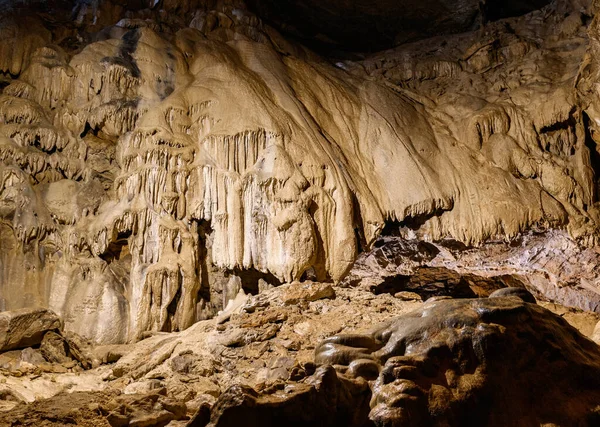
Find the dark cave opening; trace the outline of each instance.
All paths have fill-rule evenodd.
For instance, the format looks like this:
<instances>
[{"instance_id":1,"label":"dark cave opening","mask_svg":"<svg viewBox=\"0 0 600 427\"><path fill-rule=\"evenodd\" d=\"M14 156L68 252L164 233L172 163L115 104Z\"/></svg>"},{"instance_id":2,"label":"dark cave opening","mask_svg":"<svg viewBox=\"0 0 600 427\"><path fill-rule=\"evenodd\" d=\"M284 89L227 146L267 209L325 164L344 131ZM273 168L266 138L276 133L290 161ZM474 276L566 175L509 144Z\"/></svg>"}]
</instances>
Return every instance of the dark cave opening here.
<instances>
[{"instance_id":1,"label":"dark cave opening","mask_svg":"<svg viewBox=\"0 0 600 427\"><path fill-rule=\"evenodd\" d=\"M593 196L592 202L597 202L599 199L600 191L599 187L600 171L600 154L598 150L598 145L594 139L592 134L593 130L590 125L590 117L583 111L583 121L585 132L585 137L584 142L589 151L590 157L590 165L594 174Z\"/></svg>"},{"instance_id":2,"label":"dark cave opening","mask_svg":"<svg viewBox=\"0 0 600 427\"><path fill-rule=\"evenodd\" d=\"M182 288L183 287L179 286L175 295L169 304L167 308L167 315L165 323L163 326L162 331L169 332L175 332L179 330L178 328L174 329L172 325L172 320L175 316L179 302L181 298L182 294Z\"/></svg>"},{"instance_id":3,"label":"dark cave opening","mask_svg":"<svg viewBox=\"0 0 600 427\"><path fill-rule=\"evenodd\" d=\"M509 275L486 277L473 274L462 274L444 267L418 267L412 275L399 274L385 277L381 283L370 288L374 294L405 292L412 292L421 296L424 300L436 296L449 296L453 298L468 298L487 297L491 293L496 290L508 287L525 287L521 281Z\"/></svg>"},{"instance_id":4,"label":"dark cave opening","mask_svg":"<svg viewBox=\"0 0 600 427\"><path fill-rule=\"evenodd\" d=\"M504 0L500 1L480 0L480 7L483 11L485 22L495 21L501 19L523 15L534 10L540 9L549 3L547 0Z\"/></svg>"},{"instance_id":5,"label":"dark cave opening","mask_svg":"<svg viewBox=\"0 0 600 427\"><path fill-rule=\"evenodd\" d=\"M120 260L129 254L129 249L128 240L132 234L131 232L122 232L118 234L116 239L110 242L105 252L99 255L101 258L109 264L115 261L119 261Z\"/></svg>"},{"instance_id":6,"label":"dark cave opening","mask_svg":"<svg viewBox=\"0 0 600 427\"><path fill-rule=\"evenodd\" d=\"M270 273L264 273L253 268L249 268L245 269L235 269L229 273L231 275L236 276L241 279L242 288L245 292L256 296L259 292L259 283L261 279L269 285L276 287L281 285L282 283L277 277Z\"/></svg>"}]
</instances>

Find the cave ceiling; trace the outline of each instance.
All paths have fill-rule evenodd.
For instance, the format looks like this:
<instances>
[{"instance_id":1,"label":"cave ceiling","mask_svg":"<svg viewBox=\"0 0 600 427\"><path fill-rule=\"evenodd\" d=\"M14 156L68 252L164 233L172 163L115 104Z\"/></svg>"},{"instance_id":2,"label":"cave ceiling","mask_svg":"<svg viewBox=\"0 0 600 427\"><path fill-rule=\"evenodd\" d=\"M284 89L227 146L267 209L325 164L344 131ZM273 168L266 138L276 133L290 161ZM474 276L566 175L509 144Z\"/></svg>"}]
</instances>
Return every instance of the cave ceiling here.
<instances>
[{"instance_id":1,"label":"cave ceiling","mask_svg":"<svg viewBox=\"0 0 600 427\"><path fill-rule=\"evenodd\" d=\"M358 50L370 51L388 48L392 46L433 36L461 32L479 28L483 23L509 17L518 16L543 7L551 2L547 0L342 0L249 0L248 4L259 15L286 33L296 36L317 47L335 47L340 49L353 51Z\"/></svg>"}]
</instances>

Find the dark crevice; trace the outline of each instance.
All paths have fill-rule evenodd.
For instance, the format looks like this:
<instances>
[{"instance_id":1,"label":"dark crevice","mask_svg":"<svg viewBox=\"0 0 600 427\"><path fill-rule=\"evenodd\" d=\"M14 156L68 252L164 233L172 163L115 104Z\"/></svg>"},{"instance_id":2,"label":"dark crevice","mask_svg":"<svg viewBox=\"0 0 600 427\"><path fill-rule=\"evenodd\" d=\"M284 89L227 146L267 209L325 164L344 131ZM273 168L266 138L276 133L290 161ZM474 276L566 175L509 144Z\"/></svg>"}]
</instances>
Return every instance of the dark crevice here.
<instances>
[{"instance_id":1,"label":"dark crevice","mask_svg":"<svg viewBox=\"0 0 600 427\"><path fill-rule=\"evenodd\" d=\"M242 288L245 293L249 293L256 296L259 292L259 280L264 280L268 284L274 286L280 286L282 283L277 277L270 273L264 273L253 268L246 269L234 269L230 274L241 278Z\"/></svg>"},{"instance_id":2,"label":"dark crevice","mask_svg":"<svg viewBox=\"0 0 600 427\"><path fill-rule=\"evenodd\" d=\"M564 130L573 129L577 123L572 113L571 112L568 119L563 121L557 122L551 125L542 127L540 130L540 134L549 133Z\"/></svg>"},{"instance_id":3,"label":"dark crevice","mask_svg":"<svg viewBox=\"0 0 600 427\"><path fill-rule=\"evenodd\" d=\"M367 243L364 232L363 225L364 222L362 216L359 202L355 194L352 192L353 212L353 217L354 231L357 244L358 253L364 252L367 247Z\"/></svg>"},{"instance_id":4,"label":"dark crevice","mask_svg":"<svg viewBox=\"0 0 600 427\"><path fill-rule=\"evenodd\" d=\"M590 154L590 165L593 171L594 175L593 180L593 197L592 202L595 202L599 200L599 195L600 189L598 188L600 175L600 154L598 151L598 145L592 136L592 130L590 126L590 120L588 115L583 111L583 121L585 132L585 145L588 149Z\"/></svg>"},{"instance_id":5,"label":"dark crevice","mask_svg":"<svg viewBox=\"0 0 600 427\"><path fill-rule=\"evenodd\" d=\"M198 237L198 257L200 265L199 267L200 285L198 292L197 301L203 300L206 302L211 302L211 296L208 272L208 252L206 244L207 238L211 231L212 230L210 221L202 220L197 221Z\"/></svg>"},{"instance_id":6,"label":"dark crevice","mask_svg":"<svg viewBox=\"0 0 600 427\"><path fill-rule=\"evenodd\" d=\"M40 137L36 136L33 142L32 146L45 153L49 155L53 154L57 151L57 147L55 146L49 149L44 148L41 144L40 141Z\"/></svg>"},{"instance_id":7,"label":"dark crevice","mask_svg":"<svg viewBox=\"0 0 600 427\"><path fill-rule=\"evenodd\" d=\"M325 259L325 247L323 239L321 233L315 220L315 216L319 208L316 202L312 200L308 208L309 215L313 220L315 232L316 240L316 259L321 260ZM314 270L316 278L320 281L329 281L330 277L328 273L323 264L311 266Z\"/></svg>"},{"instance_id":8,"label":"dark crevice","mask_svg":"<svg viewBox=\"0 0 600 427\"><path fill-rule=\"evenodd\" d=\"M410 275L401 275L388 276L380 283L371 287L371 291L376 294L388 293L393 294L403 291L413 292L421 296L424 300L436 296L449 296L455 298L465 298L486 297L495 290L510 287L526 287L519 279L509 275L504 275L492 277L485 277L472 274L461 274L455 271L442 267L419 267Z\"/></svg>"},{"instance_id":9,"label":"dark crevice","mask_svg":"<svg viewBox=\"0 0 600 427\"><path fill-rule=\"evenodd\" d=\"M98 135L98 129L96 128L92 128L88 121L86 123L84 129L80 135L80 138L85 138L88 134L92 133L91 134L97 137Z\"/></svg>"},{"instance_id":10,"label":"dark crevice","mask_svg":"<svg viewBox=\"0 0 600 427\"><path fill-rule=\"evenodd\" d=\"M402 228L408 228L412 230L417 230L423 226L426 222L432 218L440 216L449 209L439 208L427 213L414 216L407 216L403 221L387 221L381 233L382 236L399 236Z\"/></svg>"},{"instance_id":11,"label":"dark crevice","mask_svg":"<svg viewBox=\"0 0 600 427\"><path fill-rule=\"evenodd\" d=\"M116 240L110 242L107 249L104 253L99 255L103 260L110 264L111 263L119 260L129 253L128 244L128 240L131 235L131 232L127 232L123 233L119 233Z\"/></svg>"},{"instance_id":12,"label":"dark crevice","mask_svg":"<svg viewBox=\"0 0 600 427\"><path fill-rule=\"evenodd\" d=\"M176 293L174 297L167 307L167 317L165 323L163 327L163 331L168 332L175 332L178 330L173 330L172 325L172 320L175 316L179 302L182 294L181 289L183 288L179 286Z\"/></svg>"}]
</instances>

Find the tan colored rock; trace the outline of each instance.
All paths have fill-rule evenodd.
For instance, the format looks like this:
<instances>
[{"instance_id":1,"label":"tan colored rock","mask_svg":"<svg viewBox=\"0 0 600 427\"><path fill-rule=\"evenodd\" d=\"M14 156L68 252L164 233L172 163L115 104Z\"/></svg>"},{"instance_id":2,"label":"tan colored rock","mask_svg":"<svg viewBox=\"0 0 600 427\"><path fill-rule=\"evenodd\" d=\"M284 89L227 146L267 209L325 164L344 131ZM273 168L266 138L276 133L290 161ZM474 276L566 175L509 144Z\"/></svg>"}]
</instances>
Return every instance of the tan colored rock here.
<instances>
[{"instance_id":1,"label":"tan colored rock","mask_svg":"<svg viewBox=\"0 0 600 427\"><path fill-rule=\"evenodd\" d=\"M591 339L599 345L600 345L600 322L598 322L594 328L592 333L591 335Z\"/></svg>"},{"instance_id":2,"label":"tan colored rock","mask_svg":"<svg viewBox=\"0 0 600 427\"><path fill-rule=\"evenodd\" d=\"M288 305L295 305L304 302L311 302L323 299L333 299L336 295L334 290L331 285L324 283L305 282L301 283L292 283L290 287L287 288L282 297L283 302Z\"/></svg>"},{"instance_id":3,"label":"tan colored rock","mask_svg":"<svg viewBox=\"0 0 600 427\"><path fill-rule=\"evenodd\" d=\"M0 312L0 352L13 349L29 347L40 344L45 333L53 330L57 330L61 328L61 322L57 315L49 310L41 308L29 308L12 311Z\"/></svg>"}]
</instances>

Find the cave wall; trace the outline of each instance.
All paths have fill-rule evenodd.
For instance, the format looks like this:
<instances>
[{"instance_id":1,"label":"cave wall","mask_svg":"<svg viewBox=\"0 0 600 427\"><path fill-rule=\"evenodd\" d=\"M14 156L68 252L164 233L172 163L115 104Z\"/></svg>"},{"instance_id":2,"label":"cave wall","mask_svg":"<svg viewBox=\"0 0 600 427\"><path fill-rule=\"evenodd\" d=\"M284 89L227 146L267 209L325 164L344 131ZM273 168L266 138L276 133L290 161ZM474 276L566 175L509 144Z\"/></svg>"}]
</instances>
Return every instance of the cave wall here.
<instances>
[{"instance_id":1,"label":"cave wall","mask_svg":"<svg viewBox=\"0 0 600 427\"><path fill-rule=\"evenodd\" d=\"M301 279L308 272L320 281L341 281L361 250L368 250L387 222L398 224L406 236L432 240L449 237L473 246L492 238L510 239L533 227L566 229L581 245L597 245L597 169L594 135L597 122L597 22L592 20L594 8L586 2L557 2L521 17L495 22L473 32L418 41L355 60L330 61L285 38L237 1L141 2L127 6L104 2L80 2L63 14L7 7L0 24L0 136L0 310L33 305L49 306L63 317L67 328L102 343L132 341L147 331L182 330L207 313L201 311L210 302L213 312L222 307L211 290L227 288L228 278L252 271L274 284Z\"/></svg>"}]
</instances>

